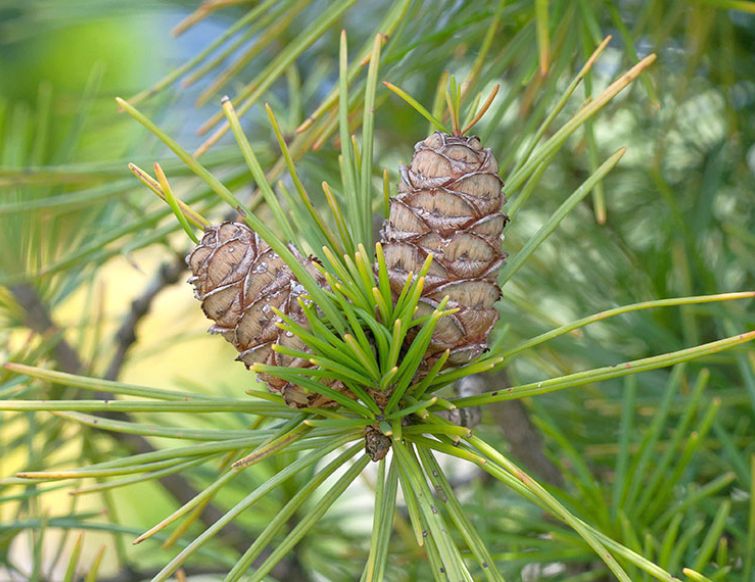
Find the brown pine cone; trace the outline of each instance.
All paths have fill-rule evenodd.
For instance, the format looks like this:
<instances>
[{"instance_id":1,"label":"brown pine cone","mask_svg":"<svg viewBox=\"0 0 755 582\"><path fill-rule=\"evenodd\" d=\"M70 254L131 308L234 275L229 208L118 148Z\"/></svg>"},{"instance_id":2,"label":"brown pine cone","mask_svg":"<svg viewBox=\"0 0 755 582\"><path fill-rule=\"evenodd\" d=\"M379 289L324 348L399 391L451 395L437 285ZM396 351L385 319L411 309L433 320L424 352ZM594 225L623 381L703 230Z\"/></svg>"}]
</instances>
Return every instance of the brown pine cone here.
<instances>
[{"instance_id":1,"label":"brown pine cone","mask_svg":"<svg viewBox=\"0 0 755 582\"><path fill-rule=\"evenodd\" d=\"M304 352L308 350L298 337L277 327L280 318L272 311L275 307L299 324L306 325L306 319L297 300L305 292L283 260L244 223L226 222L220 225L208 227L201 241L187 257L187 263L193 275L188 281L194 286L196 296L202 303L202 310L214 323L209 329L209 333L220 334L240 352L237 359L249 367L256 363L292 367L308 367L312 364L306 359L292 357L275 352L272 347L277 344ZM302 388L280 379L261 373L258 378L266 383L271 391L282 394L287 404L296 407L312 407L334 405L333 401L317 394L308 394ZM305 259L291 246L292 251L317 281L324 286L325 280L313 264L314 259Z\"/></svg>"},{"instance_id":2,"label":"brown pine cone","mask_svg":"<svg viewBox=\"0 0 755 582\"><path fill-rule=\"evenodd\" d=\"M501 248L502 231L508 219L501 211L504 198L496 160L489 149L484 149L477 137L453 136L437 132L417 144L409 168L402 168L399 194L390 200L390 214L382 229L382 239L393 292L399 293L410 272L418 273L429 252L433 255L433 262L426 279L419 309L428 312L435 308L444 296L450 296L449 308L460 308L457 313L439 320L426 358L429 364L447 349L451 350L448 365L459 365L472 359L487 349L487 338L499 316L494 304L501 296L497 275L506 255Z\"/></svg>"}]
</instances>

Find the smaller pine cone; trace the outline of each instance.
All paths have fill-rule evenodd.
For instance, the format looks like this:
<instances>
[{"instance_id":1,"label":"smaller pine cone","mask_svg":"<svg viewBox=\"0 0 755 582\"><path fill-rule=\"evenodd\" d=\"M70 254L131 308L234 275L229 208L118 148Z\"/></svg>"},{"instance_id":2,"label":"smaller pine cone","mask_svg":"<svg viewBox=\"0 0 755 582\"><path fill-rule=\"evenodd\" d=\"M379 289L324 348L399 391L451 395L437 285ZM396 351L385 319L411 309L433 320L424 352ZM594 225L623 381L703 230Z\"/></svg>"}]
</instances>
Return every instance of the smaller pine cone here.
<instances>
[{"instance_id":1,"label":"smaller pine cone","mask_svg":"<svg viewBox=\"0 0 755 582\"><path fill-rule=\"evenodd\" d=\"M377 462L386 457L392 443L391 439L385 435L379 430L372 426L368 426L365 432L365 451L370 457L373 462Z\"/></svg>"},{"instance_id":2,"label":"smaller pine cone","mask_svg":"<svg viewBox=\"0 0 755 582\"><path fill-rule=\"evenodd\" d=\"M307 325L306 319L297 300L305 292L281 257L276 253L247 226L237 222L226 222L220 225L207 227L200 242L185 259L193 275L188 281L194 286L196 298L202 302L202 311L215 323L208 329L210 333L221 335L239 351L238 359L248 367L256 363L290 367L310 367L311 363L306 359L287 356L273 350L273 345L282 345L301 352L309 351L299 338L289 332L284 332L275 325L281 320L271 308L276 308L301 325ZM308 394L299 387L283 380L261 373L258 378L266 383L271 391L282 395L288 405L295 407L320 407L334 404L332 400L316 394ZM294 247L289 248L323 287L326 281L313 264L314 259L304 259Z\"/></svg>"},{"instance_id":3,"label":"smaller pine cone","mask_svg":"<svg viewBox=\"0 0 755 582\"><path fill-rule=\"evenodd\" d=\"M494 305L501 295L496 276L506 257L501 247L502 230L508 219L501 211L504 198L496 160L489 149L483 148L477 137L453 136L437 132L415 145L414 155L409 166L402 169L398 195L390 199L390 214L382 229L382 239L392 288L395 294L399 293L410 272L417 273L428 255L432 253L434 259L426 279L420 306L421 311L428 312L436 307L444 296L449 295L448 307L460 309L456 314L440 319L432 338L426 361L428 365L445 350L450 350L449 365L459 365L472 359L487 349L487 337L499 317Z\"/></svg>"}]
</instances>

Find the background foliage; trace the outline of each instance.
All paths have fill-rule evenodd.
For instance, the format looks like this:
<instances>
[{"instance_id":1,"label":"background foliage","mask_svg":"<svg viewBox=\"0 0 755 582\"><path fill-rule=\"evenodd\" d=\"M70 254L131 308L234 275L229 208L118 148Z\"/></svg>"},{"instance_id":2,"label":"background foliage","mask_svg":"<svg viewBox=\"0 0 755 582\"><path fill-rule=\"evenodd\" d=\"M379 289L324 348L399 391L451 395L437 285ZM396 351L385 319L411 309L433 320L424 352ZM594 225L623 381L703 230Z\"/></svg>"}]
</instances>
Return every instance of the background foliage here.
<instances>
[{"instance_id":1,"label":"background foliage","mask_svg":"<svg viewBox=\"0 0 755 582\"><path fill-rule=\"evenodd\" d=\"M351 1L206 2L176 41L167 32L197 7L191 3L32 0L0 3L0 306L2 359L77 374L234 399L253 382L227 345L208 337L180 266L187 242L172 214L128 173L129 161L146 168L159 159L180 197L208 217L225 213L206 187L140 126L116 110L113 97L129 98L186 147L204 153L222 94L231 95L268 176L289 183L262 103L271 103L310 193L323 181L338 183L337 111L319 111L337 85L339 30L347 29L353 61L367 56L376 32L386 32L379 77L406 89L422 103L433 104L447 72L470 81L470 95L500 82L502 91L476 131L501 162L503 176L515 174L538 128L606 34L613 35L608 47L549 129L546 138L617 76L653 51L659 59L643 76L570 138L541 176L513 197L505 247L513 257L562 203L619 146L629 148L619 164L506 284L497 339L508 348L548 329L611 307L655 299L753 289L753 134L755 9L750 1L491 2ZM679 577L684 566L719 580L752 580L755 377L753 352L742 347L675 367L484 408L479 434L529 469L576 515ZM0 572L16 579L72 579L74 570L105 581L149 578L176 554L152 541L132 547L129 541L216 479L213 466L186 467L176 482L150 480L70 497L70 483L35 483L14 478L18 471L61 470L118 458L147 445L161 450L173 442L163 436L131 437L95 429L69 415L0 411ZM517 385L686 348L754 329L752 305L747 300L629 313L528 350L487 386ZM483 473L450 464L451 482L503 573L512 579L595 580L607 577L606 569L578 536ZM361 487L352 487L273 573L281 579L358 579L367 558L375 474L367 472ZM192 558L188 573L225 571L310 478L305 472L285 483ZM429 132L427 121L381 86L375 102L375 160L396 187L398 165L409 161L413 144ZM224 511L295 457L288 453L262 462L219 492L203 516L172 540L183 547ZM244 201L255 200L248 169L229 135L200 156ZM250 417L240 411L209 415L133 413L132 421L201 430L245 431ZM389 579L427 579L429 574L406 519L397 520ZM70 399L77 391L6 371L0 375L0 399ZM350 81L354 130L360 123L366 68L356 64ZM235 33L204 61L184 66L227 31Z\"/></svg>"}]
</instances>

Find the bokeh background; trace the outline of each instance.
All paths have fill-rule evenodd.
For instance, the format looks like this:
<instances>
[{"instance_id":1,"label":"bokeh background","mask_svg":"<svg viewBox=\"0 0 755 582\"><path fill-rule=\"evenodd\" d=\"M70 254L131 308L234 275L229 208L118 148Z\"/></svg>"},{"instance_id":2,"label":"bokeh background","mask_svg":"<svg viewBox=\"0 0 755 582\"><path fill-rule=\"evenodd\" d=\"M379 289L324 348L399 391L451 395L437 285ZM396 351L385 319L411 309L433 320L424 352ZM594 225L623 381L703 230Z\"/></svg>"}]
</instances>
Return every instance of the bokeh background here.
<instances>
[{"instance_id":1,"label":"bokeh background","mask_svg":"<svg viewBox=\"0 0 755 582\"><path fill-rule=\"evenodd\" d=\"M654 51L659 61L561 151L506 234L513 255L567 196L615 149L629 147L622 162L506 288L498 340L512 344L566 321L617 305L659 298L752 289L755 266L755 147L755 3L719 0L550 2L548 73L543 75L535 2L411 1L381 74L430 105L444 70L463 78L475 71L476 58L487 42L487 54L478 72L480 89L501 82L502 92L478 131L508 170L601 38L614 35L609 47L558 119L563 120L639 59ZM148 168L159 159L185 199L201 186L166 149L115 106L115 96L128 98L149 88L196 55L258 3L228 2L176 37L170 32L197 8L198 2L84 0L0 0L0 360L26 353L55 368L54 350L34 334L12 294L13 285L32 283L66 339L78 349L86 373L104 376L116 347L115 331L163 264L184 252L188 243L162 205L127 170L128 161ZM741 573L754 526L750 520L755 426L754 354L742 350L693 364L681 371L644 374L633 385L637 410L631 439L638 449L653 423L660 423L657 451L668 445L693 385L703 373L711 376L694 418L714 402L721 408L670 493L669 504L724 476L724 483L683 519L692 540L678 558L694 561L707 529L724 502L729 503L722 534L732 548L731 568ZM484 430L565 491L579 508L592 496L610 501L627 382L617 381L530 401L512 421L503 410L485 411ZM236 396L254 383L229 345L204 333L206 326L183 275L156 296L118 377L123 382ZM753 310L747 303L722 307L686 308L631 315L538 349L509 369L510 380L519 383L679 349L753 328ZM254 79L283 49L312 29L312 23L335 2L270 2L271 20L188 88L172 82L139 106L189 151L203 142L196 129L217 110L219 99ZM75 536L65 527L51 527L40 543L40 518L105 512L102 500L90 495L73 506L64 488L27 503L13 501L21 486L8 480L0 490L10 501L0 505L0 579L23 579L2 566L11 563L29 575L61 579ZM350 6L259 99L273 104L289 137L337 83L337 33L344 27L354 48L370 41L377 24L395 3L361 0ZM49 425L0 415L0 479L24 467L45 465L48 453L61 465L75 463L84 436L73 424L48 438ZM364 525L370 506L363 491L355 492L302 551L302 560L322 578L347 579L360 554L348 549ZM377 112L377 163L397 182L399 164L408 162L414 143L426 136L427 124L410 108L381 88ZM458 479L473 512L499 514L487 531L493 540L514 540L512 552L524 551L525 524L543 519L491 483L460 472ZM153 546L126 547L127 535L87 531L81 563L90 564L102 544L107 546L101 579L127 580L160 565L171 554ZM155 482L113 490L108 510L135 531L150 526L176 504ZM208 164L248 197L254 192L238 151L227 136L205 156ZM304 182L313 186L339 172L333 139L304 154L300 162ZM245 118L245 125L267 168L277 159L272 134L259 104ZM273 39L219 88L212 82L276 23L284 23ZM532 568L519 553L511 561L529 579L566 579L565 569ZM629 533L614 514L602 525L642 547L645 522ZM244 519L250 533L276 511L272 503L259 514ZM659 421L658 410L671 381L679 394ZM225 211L205 197L198 202L209 216L219 217ZM528 562L560 565L574 556L554 554ZM117 454L117 446L96 439L100 454ZM244 419L229 414L220 424L243 427ZM525 437L518 450L505 423ZM221 501L226 506L241 493L232 490ZM25 518L31 527L20 529L12 524ZM211 476L201 474L191 479L201 485ZM492 19L500 19L488 41Z\"/></svg>"}]
</instances>

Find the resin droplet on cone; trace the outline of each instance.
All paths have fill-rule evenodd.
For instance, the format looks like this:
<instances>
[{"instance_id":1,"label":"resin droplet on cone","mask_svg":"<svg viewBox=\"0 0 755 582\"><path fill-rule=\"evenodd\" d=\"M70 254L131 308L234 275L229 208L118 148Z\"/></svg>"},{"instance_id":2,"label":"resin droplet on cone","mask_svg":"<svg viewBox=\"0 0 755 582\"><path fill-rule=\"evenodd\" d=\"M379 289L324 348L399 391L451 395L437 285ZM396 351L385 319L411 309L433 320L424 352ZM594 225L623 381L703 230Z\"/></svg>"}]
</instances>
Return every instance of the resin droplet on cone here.
<instances>
[{"instance_id":1,"label":"resin droplet on cone","mask_svg":"<svg viewBox=\"0 0 755 582\"><path fill-rule=\"evenodd\" d=\"M434 333L426 359L430 362L446 350L450 350L449 365L462 364L481 354L487 347L487 338L499 316L494 304L502 296L497 281L498 272L506 257L501 247L502 230L508 219L501 211L504 198L496 160L489 149L483 148L478 138L435 133L417 144L410 166L402 169L398 195L390 199L390 214L382 229L382 240L393 293L399 293L410 272L417 273L430 252L433 256L433 262L426 279L419 309L430 313L446 295L451 299L447 307L460 309L456 314L441 318Z\"/></svg>"},{"instance_id":2,"label":"resin droplet on cone","mask_svg":"<svg viewBox=\"0 0 755 582\"><path fill-rule=\"evenodd\" d=\"M278 309L299 324L306 325L306 319L297 300L305 292L281 257L243 223L227 222L217 226L208 226L201 241L187 257L187 263L193 275L188 281L195 287L195 295L202 303L202 310L214 323L208 331L221 335L240 352L238 359L248 367L256 363L278 366L297 367L308 367L312 364L306 359L292 357L275 352L272 346L281 345L304 353L308 350L298 337L283 331L275 325L281 320L272 309ZM282 394L287 404L297 407L313 407L334 404L331 400L316 394L307 394L303 389L278 378L260 373L260 379L266 383L271 391ZM292 251L318 282L324 285L325 281L310 259L305 259L291 246Z\"/></svg>"}]
</instances>

